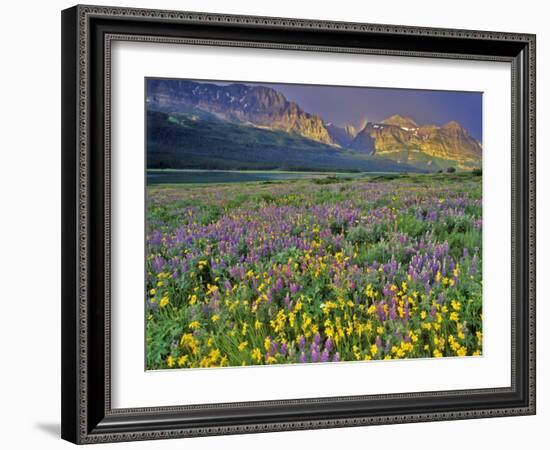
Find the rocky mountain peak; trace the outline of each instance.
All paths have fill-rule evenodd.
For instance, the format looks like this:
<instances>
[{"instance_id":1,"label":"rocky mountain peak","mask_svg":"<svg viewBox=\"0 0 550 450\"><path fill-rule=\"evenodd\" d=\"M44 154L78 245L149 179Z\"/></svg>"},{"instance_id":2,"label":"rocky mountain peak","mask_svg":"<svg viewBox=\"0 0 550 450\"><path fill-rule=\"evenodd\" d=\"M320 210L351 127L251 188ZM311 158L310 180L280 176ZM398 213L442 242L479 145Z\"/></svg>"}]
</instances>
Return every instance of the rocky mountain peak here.
<instances>
[{"instance_id":1,"label":"rocky mountain peak","mask_svg":"<svg viewBox=\"0 0 550 450\"><path fill-rule=\"evenodd\" d=\"M358 132L354 126L350 124L340 127L332 123L328 123L326 126L330 136L335 143L344 148L347 148L353 139L357 136Z\"/></svg>"},{"instance_id":2,"label":"rocky mountain peak","mask_svg":"<svg viewBox=\"0 0 550 450\"><path fill-rule=\"evenodd\" d=\"M441 129L448 132L457 134L461 134L468 135L468 133L458 122L454 121L450 121L442 126Z\"/></svg>"},{"instance_id":3,"label":"rocky mountain peak","mask_svg":"<svg viewBox=\"0 0 550 450\"><path fill-rule=\"evenodd\" d=\"M397 115L393 115L382 121L383 124L396 126L401 128L405 128L409 129L418 128L418 124L414 120L410 118L401 116L396 114Z\"/></svg>"},{"instance_id":4,"label":"rocky mountain peak","mask_svg":"<svg viewBox=\"0 0 550 450\"><path fill-rule=\"evenodd\" d=\"M316 115L305 112L297 103L287 100L283 94L272 88L264 86L252 86L241 84L219 85L208 83L201 83L185 80L152 80L149 85L147 101L150 109L168 112L184 111L195 108L211 113L222 119L264 127L294 133L319 142L330 144L335 144L321 118Z\"/></svg>"},{"instance_id":5,"label":"rocky mountain peak","mask_svg":"<svg viewBox=\"0 0 550 450\"><path fill-rule=\"evenodd\" d=\"M394 114L380 123L367 123L364 128L350 144L350 148L357 151L370 152L382 158L394 159L400 162L409 162L420 159L430 161L434 160L445 161L460 168L469 168L478 166L481 160L482 152L481 146L457 121L451 121L440 127L433 125L424 125L420 126L412 119Z\"/></svg>"}]
</instances>

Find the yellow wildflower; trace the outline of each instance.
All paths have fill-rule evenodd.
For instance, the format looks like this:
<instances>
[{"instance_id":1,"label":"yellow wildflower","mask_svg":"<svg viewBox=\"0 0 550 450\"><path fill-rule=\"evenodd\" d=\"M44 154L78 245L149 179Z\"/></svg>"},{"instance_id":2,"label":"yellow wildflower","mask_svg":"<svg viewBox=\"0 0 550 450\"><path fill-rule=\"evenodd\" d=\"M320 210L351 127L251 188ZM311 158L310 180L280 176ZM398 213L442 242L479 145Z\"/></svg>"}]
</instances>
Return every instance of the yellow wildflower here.
<instances>
[{"instance_id":1,"label":"yellow wildflower","mask_svg":"<svg viewBox=\"0 0 550 450\"><path fill-rule=\"evenodd\" d=\"M188 359L188 355L183 355L179 357L177 362L180 367L184 366L187 363Z\"/></svg>"},{"instance_id":2,"label":"yellow wildflower","mask_svg":"<svg viewBox=\"0 0 550 450\"><path fill-rule=\"evenodd\" d=\"M291 327L294 327L296 315L294 312L290 312L288 317L289 323Z\"/></svg>"},{"instance_id":3,"label":"yellow wildflower","mask_svg":"<svg viewBox=\"0 0 550 450\"><path fill-rule=\"evenodd\" d=\"M221 355L220 351L218 349L214 349L209 353L209 357L211 361L215 363L220 357Z\"/></svg>"},{"instance_id":4,"label":"yellow wildflower","mask_svg":"<svg viewBox=\"0 0 550 450\"><path fill-rule=\"evenodd\" d=\"M257 347L253 349L253 350L251 353L252 358L258 362L258 364L261 360L262 355L260 349Z\"/></svg>"},{"instance_id":5,"label":"yellow wildflower","mask_svg":"<svg viewBox=\"0 0 550 450\"><path fill-rule=\"evenodd\" d=\"M248 346L248 342L246 341L244 341L240 343L238 347L239 350L242 351Z\"/></svg>"},{"instance_id":6,"label":"yellow wildflower","mask_svg":"<svg viewBox=\"0 0 550 450\"><path fill-rule=\"evenodd\" d=\"M193 330L199 329L201 325L200 324L198 321L193 321L189 324L189 328Z\"/></svg>"},{"instance_id":7,"label":"yellow wildflower","mask_svg":"<svg viewBox=\"0 0 550 450\"><path fill-rule=\"evenodd\" d=\"M370 350L372 356L374 356L376 355L378 351L378 347L377 347L376 343L375 343L371 345Z\"/></svg>"}]
</instances>

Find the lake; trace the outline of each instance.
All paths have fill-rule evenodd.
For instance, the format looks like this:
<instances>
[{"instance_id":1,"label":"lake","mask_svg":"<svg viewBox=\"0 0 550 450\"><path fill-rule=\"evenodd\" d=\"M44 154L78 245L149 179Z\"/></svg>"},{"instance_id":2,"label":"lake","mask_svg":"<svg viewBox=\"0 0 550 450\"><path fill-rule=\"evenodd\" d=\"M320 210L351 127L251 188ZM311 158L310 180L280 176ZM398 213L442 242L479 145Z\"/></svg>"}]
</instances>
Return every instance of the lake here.
<instances>
[{"instance_id":1,"label":"lake","mask_svg":"<svg viewBox=\"0 0 550 450\"><path fill-rule=\"evenodd\" d=\"M314 178L330 176L350 176L350 174L342 173L298 172L276 171L230 171L208 170L147 170L147 185L170 184L207 184L243 182L280 181L294 179ZM356 176L359 174L351 174L351 176Z\"/></svg>"}]
</instances>

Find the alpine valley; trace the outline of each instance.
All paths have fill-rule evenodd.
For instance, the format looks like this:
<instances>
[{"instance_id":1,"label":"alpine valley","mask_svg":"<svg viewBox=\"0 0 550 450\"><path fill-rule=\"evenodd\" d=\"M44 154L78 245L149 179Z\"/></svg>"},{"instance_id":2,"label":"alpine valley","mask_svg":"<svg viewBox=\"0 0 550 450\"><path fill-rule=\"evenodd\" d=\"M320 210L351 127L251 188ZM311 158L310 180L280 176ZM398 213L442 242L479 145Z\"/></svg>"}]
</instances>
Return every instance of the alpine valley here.
<instances>
[{"instance_id":1,"label":"alpine valley","mask_svg":"<svg viewBox=\"0 0 550 450\"><path fill-rule=\"evenodd\" d=\"M412 118L393 115L379 122L367 122L357 130L353 125L338 126L324 121L320 116L306 111L298 103L288 100L280 91L260 85L230 84L219 85L211 83L166 79L148 79L147 84L147 121L148 169L166 169L275 170L391 172L433 172L453 168L459 170L471 170L481 167L482 147L458 122L452 121L440 126L416 123Z\"/></svg>"}]
</instances>

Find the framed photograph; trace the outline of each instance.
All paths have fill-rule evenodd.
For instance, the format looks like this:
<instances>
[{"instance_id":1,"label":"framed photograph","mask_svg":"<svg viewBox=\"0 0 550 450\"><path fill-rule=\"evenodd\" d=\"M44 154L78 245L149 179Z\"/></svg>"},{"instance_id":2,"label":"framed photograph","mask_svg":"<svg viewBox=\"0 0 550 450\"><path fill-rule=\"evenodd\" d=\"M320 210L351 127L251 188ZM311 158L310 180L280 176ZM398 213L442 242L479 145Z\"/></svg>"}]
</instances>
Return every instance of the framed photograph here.
<instances>
[{"instance_id":1,"label":"framed photograph","mask_svg":"<svg viewBox=\"0 0 550 450\"><path fill-rule=\"evenodd\" d=\"M62 11L62 437L78 444L535 414L535 35L88 6L76 6Z\"/></svg>"}]
</instances>

